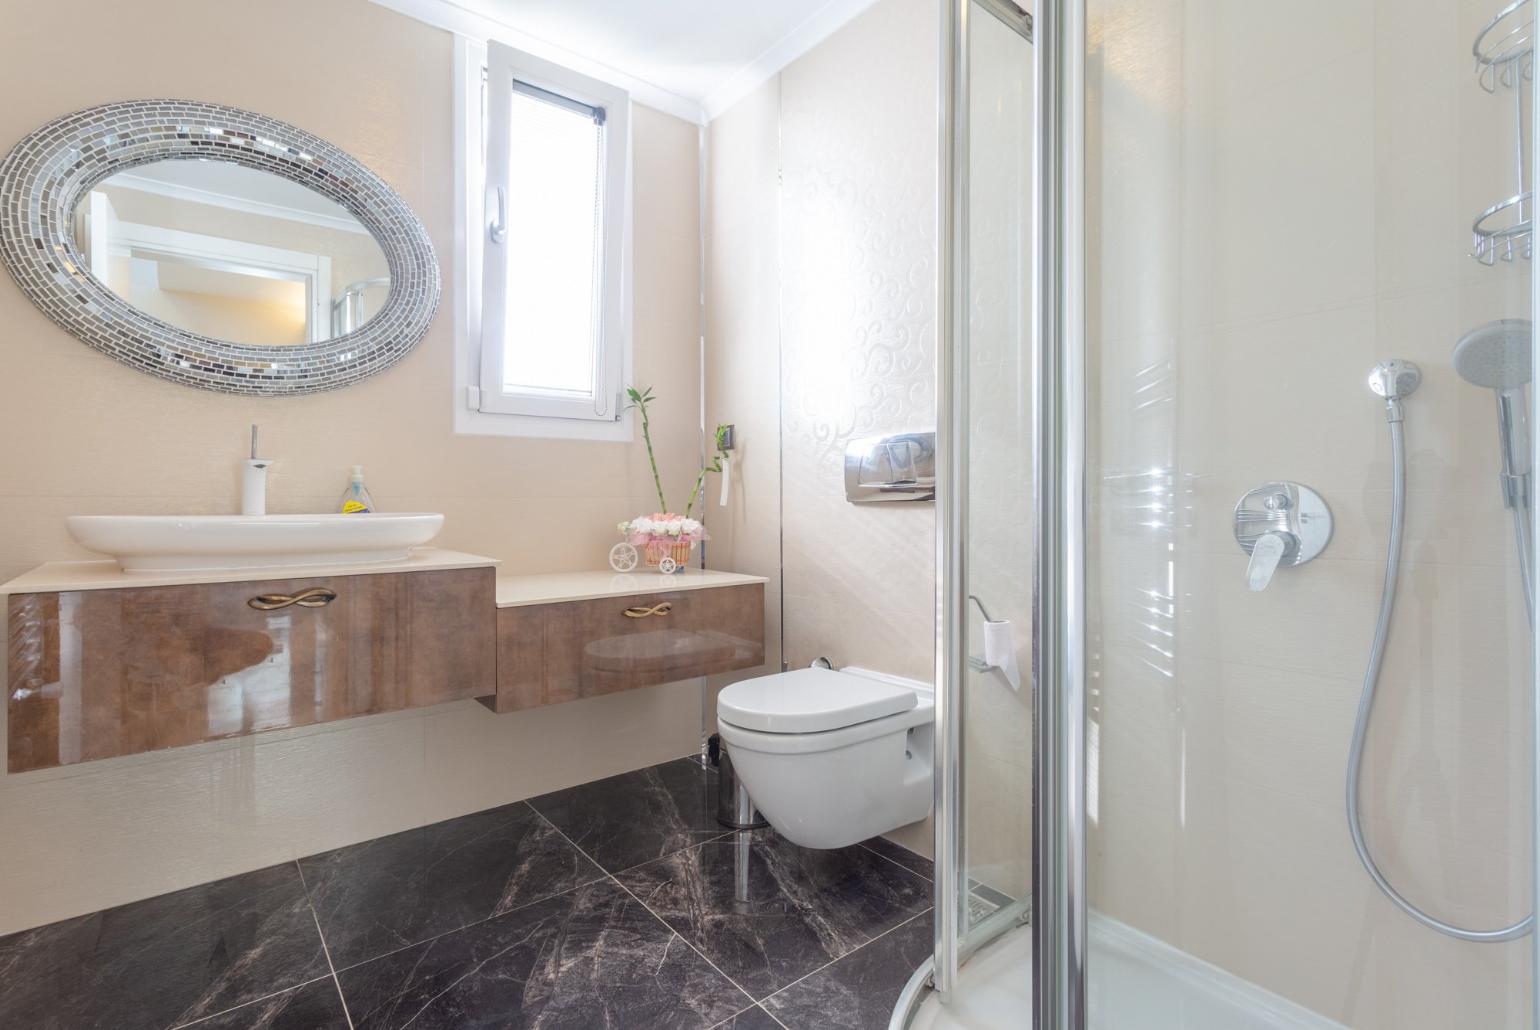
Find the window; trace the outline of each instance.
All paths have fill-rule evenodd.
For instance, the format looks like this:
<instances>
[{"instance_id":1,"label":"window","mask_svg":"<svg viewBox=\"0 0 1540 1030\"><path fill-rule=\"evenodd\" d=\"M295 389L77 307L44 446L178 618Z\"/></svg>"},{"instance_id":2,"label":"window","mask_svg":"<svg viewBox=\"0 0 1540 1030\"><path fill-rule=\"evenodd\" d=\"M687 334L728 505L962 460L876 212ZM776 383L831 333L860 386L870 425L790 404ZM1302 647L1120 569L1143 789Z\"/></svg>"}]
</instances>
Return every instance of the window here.
<instances>
[{"instance_id":1,"label":"window","mask_svg":"<svg viewBox=\"0 0 1540 1030\"><path fill-rule=\"evenodd\" d=\"M482 416L470 430L621 439L621 394L629 356L628 96L624 91L496 43L488 43L478 121L468 165L485 167L477 204L466 205L479 246L468 247L472 274L480 283L479 316L474 359L469 365L468 407ZM479 249L479 276L473 262Z\"/></svg>"}]
</instances>

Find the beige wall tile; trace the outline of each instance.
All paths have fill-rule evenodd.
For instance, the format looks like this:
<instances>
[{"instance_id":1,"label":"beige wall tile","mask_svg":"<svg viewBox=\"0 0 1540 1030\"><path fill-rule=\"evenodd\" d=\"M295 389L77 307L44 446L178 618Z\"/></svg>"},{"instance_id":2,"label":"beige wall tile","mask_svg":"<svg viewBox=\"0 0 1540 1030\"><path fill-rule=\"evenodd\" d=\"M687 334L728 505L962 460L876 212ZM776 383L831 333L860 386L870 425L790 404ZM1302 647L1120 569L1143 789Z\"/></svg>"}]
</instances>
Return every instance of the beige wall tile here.
<instances>
[{"instance_id":1,"label":"beige wall tile","mask_svg":"<svg viewBox=\"0 0 1540 1030\"><path fill-rule=\"evenodd\" d=\"M934 514L929 505L851 506L843 495L843 448L852 437L935 426L935 77L919 71L936 66L935 18L932 6L919 0L884 0L789 67L781 75L782 418L787 662L802 666L816 656L927 680L933 678Z\"/></svg>"},{"instance_id":2,"label":"beige wall tile","mask_svg":"<svg viewBox=\"0 0 1540 1030\"><path fill-rule=\"evenodd\" d=\"M1343 812L1347 752L1383 574L1390 492L1389 439L1381 404L1364 386L1370 365L1392 355L1421 363L1425 384L1407 404L1409 503L1405 566L1362 784L1367 834L1390 879L1429 910L1467 925L1490 926L1522 916L1529 894L1528 634L1506 515L1496 489L1497 454L1492 397L1455 376L1449 358L1459 335L1490 319L1528 314L1527 268L1483 268L1468 258L1470 218L1490 201L1511 194L1512 99L1481 92L1470 69L1469 41L1493 10L1489 4L1310 3L1280 23L1275 12L1211 0L1164 4L1092 2L1093 519L1092 901L1095 907L1349 1026L1403 1030L1527 1022L1529 943L1477 947L1420 928L1383 898L1356 861ZM1325 555L1254 594L1244 587L1245 556L1234 542L1232 508L1244 491L1272 479L1297 479L1323 492L1337 530Z\"/></svg>"}]
</instances>

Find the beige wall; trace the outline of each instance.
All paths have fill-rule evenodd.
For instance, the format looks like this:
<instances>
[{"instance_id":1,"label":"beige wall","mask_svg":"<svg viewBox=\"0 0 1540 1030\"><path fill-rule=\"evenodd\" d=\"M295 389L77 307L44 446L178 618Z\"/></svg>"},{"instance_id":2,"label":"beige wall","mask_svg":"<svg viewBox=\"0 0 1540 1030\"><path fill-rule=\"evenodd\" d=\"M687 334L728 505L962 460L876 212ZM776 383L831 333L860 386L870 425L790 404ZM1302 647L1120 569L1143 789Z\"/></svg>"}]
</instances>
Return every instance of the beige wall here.
<instances>
[{"instance_id":1,"label":"beige wall","mask_svg":"<svg viewBox=\"0 0 1540 1030\"><path fill-rule=\"evenodd\" d=\"M713 521L712 558L748 570L776 569L776 550L783 556L784 659L795 668L817 657L928 681L933 678L935 513L932 505L853 506L843 498L844 443L857 436L935 427L936 17L929 0L882 0L710 125L707 400L711 421L736 420L742 432L744 486L729 518ZM929 822L900 831L905 844L930 852Z\"/></svg>"},{"instance_id":2,"label":"beige wall","mask_svg":"<svg viewBox=\"0 0 1540 1030\"><path fill-rule=\"evenodd\" d=\"M781 459L780 370L781 366L779 192L780 79L776 76L707 126L707 188L705 386L707 426L736 425L729 504L721 508L716 490L709 487L706 517L711 537L705 552L710 566L766 576L767 639L766 662L762 669L714 678L713 688L753 675L781 670Z\"/></svg>"},{"instance_id":3,"label":"beige wall","mask_svg":"<svg viewBox=\"0 0 1540 1030\"><path fill-rule=\"evenodd\" d=\"M1414 5L1378 0L1271 7L1214 0L1092 0L1090 61L1093 447L1091 868L1093 906L1351 1027L1382 1030L1526 1026L1530 944L1459 944L1411 922L1378 893L1354 857L1343 810L1345 759L1379 595L1389 512L1389 441L1382 405L1364 386L1373 362L1393 355L1421 363L1426 382L1407 404L1410 497L1402 588L1364 773L1365 830L1391 881L1432 912L1469 926L1492 927L1524 916L1531 901L1527 630L1506 517L1498 495L1492 395L1459 381L1449 362L1457 338L1488 319L1528 315L1527 262L1485 269L1467 257L1471 218L1511 192L1512 98L1483 93L1471 71L1470 44L1492 4ZM1232 539L1231 510L1244 490L1285 477L1321 490L1335 514L1336 534L1323 556L1254 594L1244 588L1246 558Z\"/></svg>"},{"instance_id":4,"label":"beige wall","mask_svg":"<svg viewBox=\"0 0 1540 1030\"><path fill-rule=\"evenodd\" d=\"M935 426L936 16L930 0L883 0L790 66L781 75L782 194L781 198L783 509L786 659L796 667L819 657L928 681L933 677L935 535L933 505L852 505L844 499L843 452L850 438Z\"/></svg>"},{"instance_id":5,"label":"beige wall","mask_svg":"<svg viewBox=\"0 0 1540 1030\"><path fill-rule=\"evenodd\" d=\"M69 513L233 512L249 422L263 425L263 450L278 460L270 480L271 511L330 510L353 463L361 463L381 507L445 512L444 546L493 555L514 572L601 567L618 521L654 504L641 440L631 445L461 437L451 432L453 192L451 37L362 0L268 0L258 20L243 5L164 0L118 5L62 0L4 5L8 37L29 41L7 59L10 90L0 115L0 147L67 111L116 99L171 96L223 102L286 120L348 149L403 194L434 237L446 283L439 315L423 343L397 367L348 390L304 398L252 399L196 391L138 374L76 342L54 326L7 280L0 289L0 580L47 560L88 557L64 533ZM0 933L474 810L688 752L697 745L699 688L691 682L500 717L472 702L0 779L0 821L8 830L0 868ZM687 494L698 454L697 129L672 117L637 107L634 120L636 209L635 378L664 399L653 420L669 489Z\"/></svg>"}]
</instances>

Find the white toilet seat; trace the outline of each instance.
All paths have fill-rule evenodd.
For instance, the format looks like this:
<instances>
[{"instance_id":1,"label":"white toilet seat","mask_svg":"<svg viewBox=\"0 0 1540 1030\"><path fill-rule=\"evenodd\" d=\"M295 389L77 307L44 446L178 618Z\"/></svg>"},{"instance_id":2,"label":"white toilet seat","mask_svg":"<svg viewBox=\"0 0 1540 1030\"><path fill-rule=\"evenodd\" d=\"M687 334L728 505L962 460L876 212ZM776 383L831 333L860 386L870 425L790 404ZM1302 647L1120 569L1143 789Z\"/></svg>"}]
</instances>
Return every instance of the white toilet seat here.
<instances>
[{"instance_id":1,"label":"white toilet seat","mask_svg":"<svg viewBox=\"0 0 1540 1030\"><path fill-rule=\"evenodd\" d=\"M813 667L749 679L729 685L720 692L717 703L718 718L740 729L771 734L801 734L837 730L909 711L918 705L918 696L911 686L870 675Z\"/></svg>"},{"instance_id":2,"label":"white toilet seat","mask_svg":"<svg viewBox=\"0 0 1540 1030\"><path fill-rule=\"evenodd\" d=\"M718 728L722 737L729 745L749 748L771 754L801 754L838 749L895 732L919 726L928 726L934 722L934 702L931 698L917 699L915 705L908 711L835 729L816 732L770 732L748 729L728 721L719 709Z\"/></svg>"}]
</instances>

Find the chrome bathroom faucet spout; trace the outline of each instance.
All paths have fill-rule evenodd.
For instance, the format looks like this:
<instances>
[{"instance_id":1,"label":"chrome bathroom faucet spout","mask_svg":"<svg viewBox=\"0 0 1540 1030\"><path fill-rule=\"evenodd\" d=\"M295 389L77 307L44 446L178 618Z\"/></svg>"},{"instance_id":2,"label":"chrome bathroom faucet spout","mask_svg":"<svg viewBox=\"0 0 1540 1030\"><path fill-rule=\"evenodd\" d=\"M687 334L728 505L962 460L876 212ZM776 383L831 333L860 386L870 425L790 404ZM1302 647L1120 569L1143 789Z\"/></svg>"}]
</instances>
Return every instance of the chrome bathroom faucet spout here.
<instances>
[{"instance_id":1,"label":"chrome bathroom faucet spout","mask_svg":"<svg viewBox=\"0 0 1540 1030\"><path fill-rule=\"evenodd\" d=\"M242 462L241 489L241 500L240 507L242 515L259 516L266 514L266 497L267 471L272 464L272 460L258 457L258 426L252 423L250 441L250 456Z\"/></svg>"}]
</instances>

